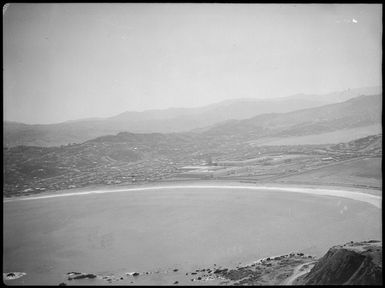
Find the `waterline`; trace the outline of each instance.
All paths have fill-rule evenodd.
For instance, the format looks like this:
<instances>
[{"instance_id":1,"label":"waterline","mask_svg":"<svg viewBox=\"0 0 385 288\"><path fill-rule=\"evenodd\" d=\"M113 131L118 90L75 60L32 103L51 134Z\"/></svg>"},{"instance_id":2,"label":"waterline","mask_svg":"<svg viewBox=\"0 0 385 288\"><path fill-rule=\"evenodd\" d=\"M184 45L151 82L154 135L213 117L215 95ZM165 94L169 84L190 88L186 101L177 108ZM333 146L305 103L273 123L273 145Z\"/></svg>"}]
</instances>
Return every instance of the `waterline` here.
<instances>
[{"instance_id":1,"label":"waterline","mask_svg":"<svg viewBox=\"0 0 385 288\"><path fill-rule=\"evenodd\" d=\"M318 188L308 188L286 187L259 186L233 185L170 185L168 186L160 186L142 187L118 189L100 190L94 190L81 192L77 192L57 194L38 196L24 197L9 199L4 199L3 202L23 201L30 200L35 200L53 198L75 196L81 196L93 194L99 194L123 192L152 190L171 189L182 189L186 188L199 189L236 189L259 190L272 190L276 191L300 193L317 195L341 197L364 202L373 205L378 208L381 208L381 201L382 197L365 193L345 190L326 189Z\"/></svg>"}]
</instances>

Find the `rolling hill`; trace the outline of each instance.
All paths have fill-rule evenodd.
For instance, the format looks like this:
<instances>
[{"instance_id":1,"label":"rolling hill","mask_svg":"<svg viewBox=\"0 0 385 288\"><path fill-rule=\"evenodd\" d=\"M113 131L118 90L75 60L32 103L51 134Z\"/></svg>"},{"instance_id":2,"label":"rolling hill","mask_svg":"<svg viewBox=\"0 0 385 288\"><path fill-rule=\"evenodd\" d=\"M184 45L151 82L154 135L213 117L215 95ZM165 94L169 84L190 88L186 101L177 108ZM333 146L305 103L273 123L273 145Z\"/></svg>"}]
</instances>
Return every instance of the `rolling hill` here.
<instances>
[{"instance_id":1,"label":"rolling hill","mask_svg":"<svg viewBox=\"0 0 385 288\"><path fill-rule=\"evenodd\" d=\"M355 135L354 131L358 129L362 130L381 123L381 95L358 97L339 103L285 113L270 113L243 120L231 120L199 132L167 133L139 133L121 132L115 135L105 135L81 143L55 147L21 146L3 148L4 168L4 191L8 194L29 192L30 187L49 189L58 189L99 184L145 181L154 181L178 174L184 165L199 165L212 157L224 160L245 160L266 155L300 154L313 155L312 163L304 163L310 165L324 161L319 158L330 154L335 161L341 161L359 157L378 157L381 153L381 134L376 132L377 136L355 140L334 149L330 144L285 146L284 138L296 136L310 136L330 132L349 131ZM280 137L284 145L263 147L253 142L266 137ZM288 174L284 171L267 172L263 168L260 173L272 173L281 177ZM299 170L295 167L288 167L284 169ZM279 165L275 168L283 169L283 165ZM365 144L363 150L361 142Z\"/></svg>"},{"instance_id":2,"label":"rolling hill","mask_svg":"<svg viewBox=\"0 0 385 288\"><path fill-rule=\"evenodd\" d=\"M229 100L207 106L195 108L174 108L159 110L149 110L141 112L125 112L109 118L95 118L71 121L54 124L42 124L30 125L21 123L5 121L3 125L4 129L4 136L3 145L9 147L20 145L49 147L83 142L103 135L116 134L120 132L145 133L161 133L184 132L192 130L198 132L206 130L205 127L209 127L224 121L235 119L241 120L267 113L284 113L343 101L357 96L381 93L381 87L369 87L365 88L347 90L323 95L310 95L300 94L267 100L243 99Z\"/></svg>"},{"instance_id":3,"label":"rolling hill","mask_svg":"<svg viewBox=\"0 0 385 288\"><path fill-rule=\"evenodd\" d=\"M228 139L235 138L249 141L271 137L278 137L282 138L294 136L315 135L323 133L349 129L354 133L354 128L362 128L374 125L380 125L382 112L382 95L371 95L369 96L360 96L341 103L332 104L285 113L272 113L259 115L249 119L228 121L207 129L201 133L207 137L213 137L222 139Z\"/></svg>"}]
</instances>

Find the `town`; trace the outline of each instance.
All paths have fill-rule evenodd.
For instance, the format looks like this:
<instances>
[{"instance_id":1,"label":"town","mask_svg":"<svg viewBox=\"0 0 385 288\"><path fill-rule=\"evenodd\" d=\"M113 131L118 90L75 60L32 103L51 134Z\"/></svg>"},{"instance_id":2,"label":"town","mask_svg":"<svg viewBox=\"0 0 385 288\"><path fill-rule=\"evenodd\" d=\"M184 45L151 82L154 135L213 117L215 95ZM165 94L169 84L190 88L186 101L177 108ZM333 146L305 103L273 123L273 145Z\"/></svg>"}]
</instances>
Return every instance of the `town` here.
<instances>
[{"instance_id":1,"label":"town","mask_svg":"<svg viewBox=\"0 0 385 288\"><path fill-rule=\"evenodd\" d=\"M382 134L377 134L346 143L327 145L260 146L256 147L249 143L238 143L219 146L211 145L205 145L194 142L175 143L166 149L161 145L142 145L132 146L127 143L124 147L128 150L117 149L124 144L112 145L105 142L88 142L58 147L45 148L39 147L26 147L22 146L4 149L4 168L5 172L4 195L6 197L35 194L45 191L54 191L92 186L115 185L137 185L164 181L203 180L216 179L221 180L262 181L272 180L309 171L337 163L341 163L354 159L361 159L382 156L381 140Z\"/></svg>"}]
</instances>

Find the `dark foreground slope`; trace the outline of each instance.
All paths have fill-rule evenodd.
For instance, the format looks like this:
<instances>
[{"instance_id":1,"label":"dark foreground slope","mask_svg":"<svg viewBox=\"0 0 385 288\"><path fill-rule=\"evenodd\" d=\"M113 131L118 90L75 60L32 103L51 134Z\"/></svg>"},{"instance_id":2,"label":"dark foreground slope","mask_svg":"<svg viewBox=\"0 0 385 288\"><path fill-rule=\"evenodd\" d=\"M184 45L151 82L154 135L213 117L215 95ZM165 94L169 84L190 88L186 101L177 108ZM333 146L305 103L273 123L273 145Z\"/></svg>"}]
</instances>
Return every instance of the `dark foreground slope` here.
<instances>
[{"instance_id":1,"label":"dark foreground slope","mask_svg":"<svg viewBox=\"0 0 385 288\"><path fill-rule=\"evenodd\" d=\"M233 268L222 268L213 271L214 276L223 281L219 284L234 285L382 285L382 241L372 240L371 241L353 242L332 247L323 257L318 260L315 257L301 253L294 253L261 259L252 264L245 266Z\"/></svg>"},{"instance_id":2,"label":"dark foreground slope","mask_svg":"<svg viewBox=\"0 0 385 288\"><path fill-rule=\"evenodd\" d=\"M382 277L382 242L372 241L367 242L349 243L332 247L325 256L321 258L317 264L313 268L298 284L313 285L342 285L381 285L383 280Z\"/></svg>"}]
</instances>

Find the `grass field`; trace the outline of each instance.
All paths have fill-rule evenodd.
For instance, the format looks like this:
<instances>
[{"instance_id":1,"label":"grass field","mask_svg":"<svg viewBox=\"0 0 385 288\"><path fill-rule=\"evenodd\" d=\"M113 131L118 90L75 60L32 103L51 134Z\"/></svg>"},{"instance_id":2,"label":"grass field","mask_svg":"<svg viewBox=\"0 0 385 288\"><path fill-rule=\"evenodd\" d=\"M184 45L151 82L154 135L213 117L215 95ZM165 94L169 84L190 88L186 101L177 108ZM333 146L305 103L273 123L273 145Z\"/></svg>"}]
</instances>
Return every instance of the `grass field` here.
<instances>
[{"instance_id":1,"label":"grass field","mask_svg":"<svg viewBox=\"0 0 385 288\"><path fill-rule=\"evenodd\" d=\"M382 189L382 180L381 165L382 159L378 157L374 157L374 158L358 159L336 164L295 175L281 178L276 182L295 183L305 183L325 185L341 185L345 186L368 187L378 189Z\"/></svg>"}]
</instances>

